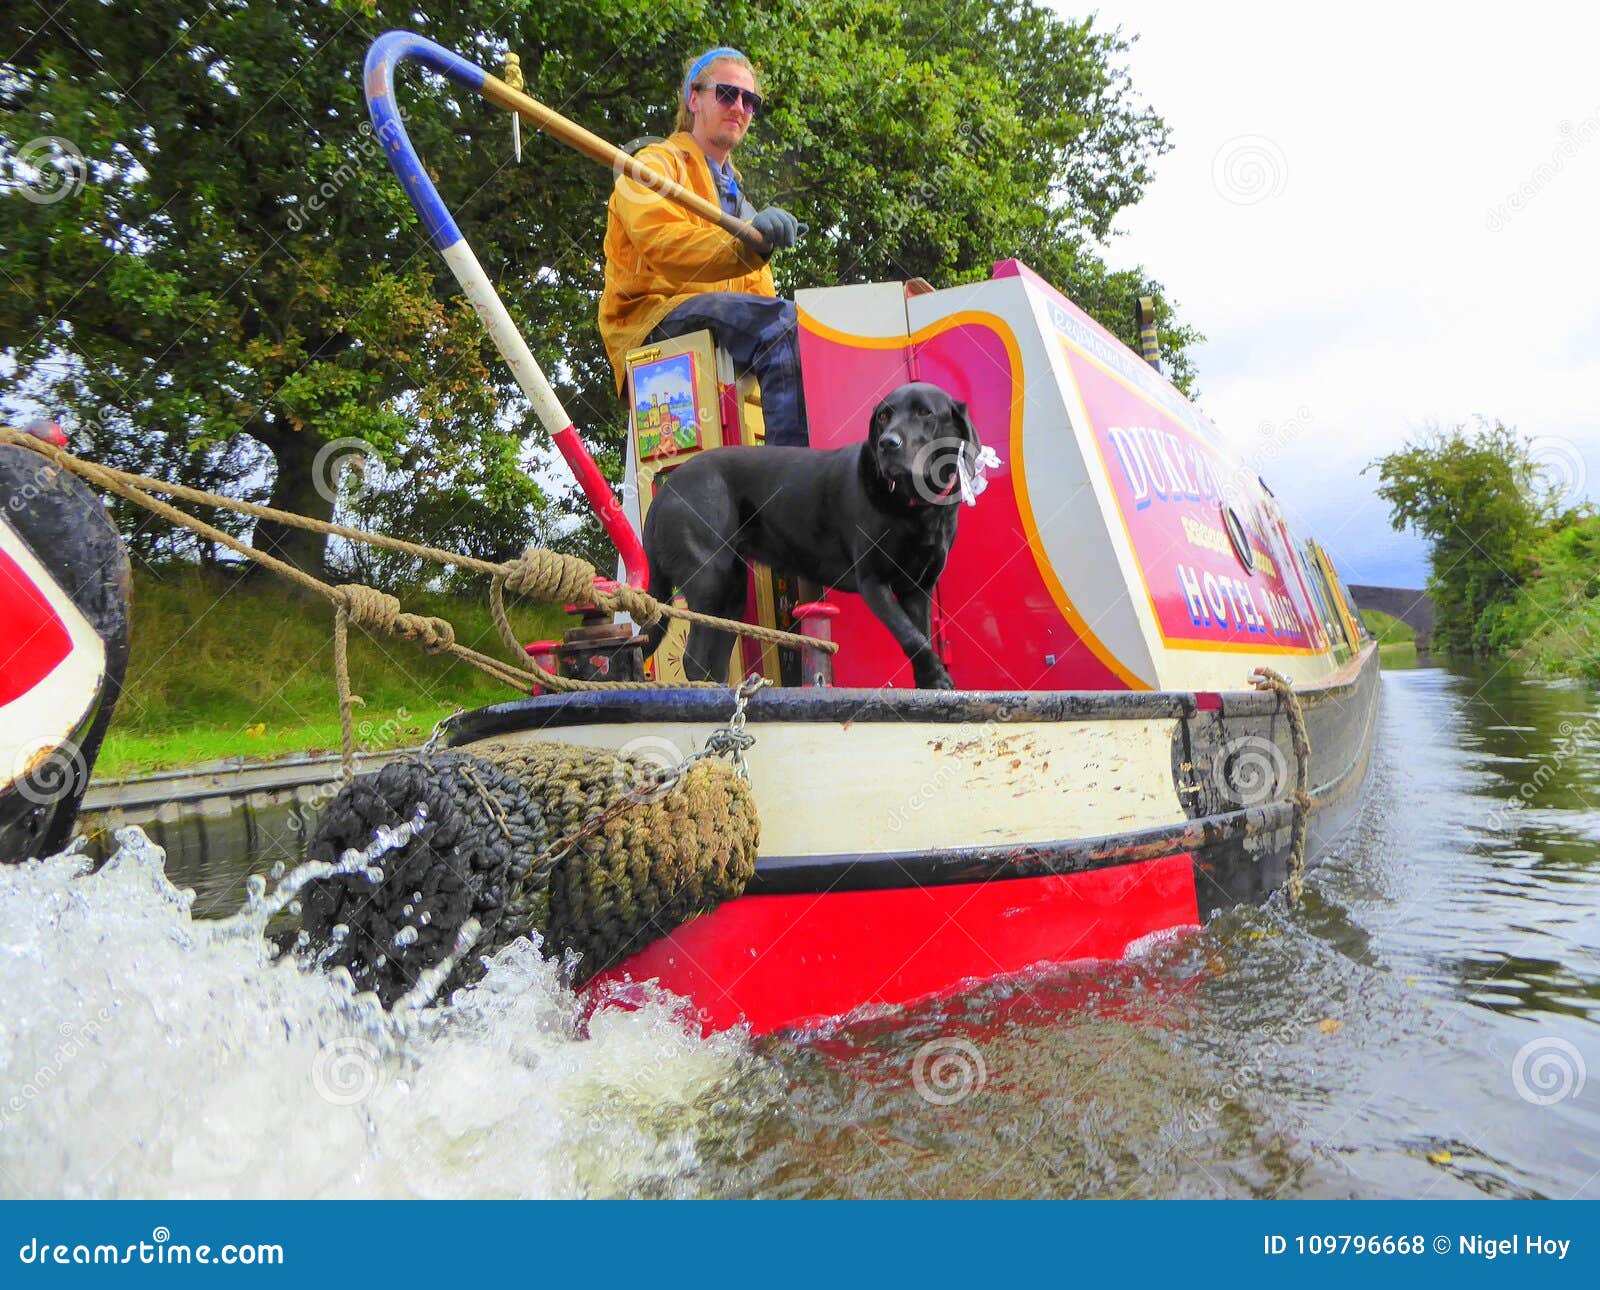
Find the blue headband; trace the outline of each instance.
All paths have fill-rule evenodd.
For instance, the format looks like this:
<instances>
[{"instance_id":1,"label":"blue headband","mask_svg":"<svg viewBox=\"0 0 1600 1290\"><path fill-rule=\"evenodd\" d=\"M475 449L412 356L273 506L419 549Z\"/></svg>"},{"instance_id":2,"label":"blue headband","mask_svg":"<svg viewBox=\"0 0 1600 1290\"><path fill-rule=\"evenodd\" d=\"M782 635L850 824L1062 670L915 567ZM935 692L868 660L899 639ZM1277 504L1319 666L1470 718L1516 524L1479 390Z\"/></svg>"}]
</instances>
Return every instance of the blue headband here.
<instances>
[{"instance_id":1,"label":"blue headband","mask_svg":"<svg viewBox=\"0 0 1600 1290\"><path fill-rule=\"evenodd\" d=\"M711 50L704 54L693 63L684 81L684 105L688 106L694 83L706 68L719 59L731 56L741 59L745 57L739 50L727 47L720 47Z\"/></svg>"}]
</instances>

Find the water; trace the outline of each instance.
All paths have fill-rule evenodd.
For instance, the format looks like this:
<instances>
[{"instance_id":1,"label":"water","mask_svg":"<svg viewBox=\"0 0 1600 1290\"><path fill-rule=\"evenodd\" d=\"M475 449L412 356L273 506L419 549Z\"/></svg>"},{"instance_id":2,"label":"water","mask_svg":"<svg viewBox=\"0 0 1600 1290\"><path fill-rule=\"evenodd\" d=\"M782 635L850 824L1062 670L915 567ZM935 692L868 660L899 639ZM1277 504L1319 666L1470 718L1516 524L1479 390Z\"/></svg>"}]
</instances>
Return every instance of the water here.
<instances>
[{"instance_id":1,"label":"water","mask_svg":"<svg viewBox=\"0 0 1600 1290\"><path fill-rule=\"evenodd\" d=\"M1372 781L1357 825L1309 879L1304 907L1238 910L1201 931L1153 939L1121 962L1047 970L926 1006L840 1023L823 1034L760 1040L692 1035L668 1000L589 1021L555 969L524 942L506 949L479 986L396 1021L353 994L343 977L273 964L246 914L207 920L162 876L160 852L136 836L99 875L79 878L69 857L0 874L0 1195L613 1196L1600 1196L1600 702L1589 688L1427 668L1385 674ZM238 855L207 865L207 904L231 910L247 903Z\"/></svg>"}]
</instances>

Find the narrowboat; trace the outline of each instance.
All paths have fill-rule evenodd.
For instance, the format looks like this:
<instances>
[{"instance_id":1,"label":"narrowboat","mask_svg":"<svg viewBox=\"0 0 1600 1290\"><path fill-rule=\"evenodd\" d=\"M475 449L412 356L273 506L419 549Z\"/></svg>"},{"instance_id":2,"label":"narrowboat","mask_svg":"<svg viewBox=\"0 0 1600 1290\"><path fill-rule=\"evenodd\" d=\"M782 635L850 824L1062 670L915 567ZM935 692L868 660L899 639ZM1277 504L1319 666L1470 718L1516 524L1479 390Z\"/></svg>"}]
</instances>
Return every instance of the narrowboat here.
<instances>
[{"instance_id":1,"label":"narrowboat","mask_svg":"<svg viewBox=\"0 0 1600 1290\"><path fill-rule=\"evenodd\" d=\"M1365 778L1378 704L1378 654L1324 549L1292 526L1238 447L1160 372L1151 301L1139 301L1140 355L1021 262L1005 259L982 282L941 288L919 279L798 291L800 354L811 447L825 450L863 441L876 402L907 381L931 382L965 403L983 444L984 480L962 488L960 524L935 596L934 638L955 690L916 690L902 651L857 595L799 585L781 571L751 567L747 620L833 641L837 653L741 640L730 661L731 680L758 671L768 683L741 711L760 839L754 875L743 892L593 975L585 989L611 999L651 982L686 1000L705 1029L781 1030L866 1008L897 1005L1040 964L1121 957L1134 943L1269 896L1326 847L1353 814ZM469 61L411 32L388 32L368 50L364 83L376 134L432 241L474 307L619 550L618 580L644 587L643 521L660 480L698 453L764 441L759 389L700 331L627 355L628 452L619 505L409 141L394 93L399 68L417 62L611 168L638 200L674 200L746 240L751 227L672 183ZM731 693L685 685L679 623L649 663L658 688L541 693L459 715L444 730L451 747L555 740L671 764L696 752L729 718ZM589 677L628 655L634 624L589 622L557 641L527 647L558 668ZM1263 690L1260 668L1290 683Z\"/></svg>"},{"instance_id":2,"label":"narrowboat","mask_svg":"<svg viewBox=\"0 0 1600 1290\"><path fill-rule=\"evenodd\" d=\"M1161 373L1149 301L1140 301L1138 354L1022 262L1003 259L984 281L943 287L917 280L831 286L796 293L810 446L826 450L863 442L874 405L906 382L931 382L965 404L982 444L983 476L962 481L958 529L934 600L934 642L956 689L916 689L902 651L857 595L799 584L785 571L751 567L746 619L807 641L800 647L743 639L730 658L730 681L755 673L768 683L741 706L749 789L760 821L759 855L744 891L589 977L591 999L618 1002L653 984L685 1000L703 1028L769 1032L933 996L1038 965L1120 957L1138 943L1271 896L1331 846L1358 806L1376 728L1378 655L1326 551L1293 525L1238 446ZM400 65L416 61L616 169L619 183L640 183L747 238L750 227L669 184L476 65L410 32L387 32L369 50L364 85L378 136L426 231L478 313L619 551L618 580L642 588L648 575L639 534L660 481L697 454L765 440L759 390L703 332L640 348L627 357L628 455L620 500L594 463L408 139L393 93ZM12 768L0 802L0 836L11 849L59 843L76 807L70 791L40 806L27 795L36 760L73 748L86 774L126 658L126 573L77 500L77 553L51 541L49 522L0 517L0 592L9 608L0 635L0 769ZM538 693L455 716L441 733L450 748L556 741L672 765L698 752L731 718L733 691L687 684L679 624L647 666L656 686ZM627 674L637 650L633 623L591 618L562 641L528 646L556 672L592 678ZM84 492L72 479L51 479L62 494Z\"/></svg>"}]
</instances>

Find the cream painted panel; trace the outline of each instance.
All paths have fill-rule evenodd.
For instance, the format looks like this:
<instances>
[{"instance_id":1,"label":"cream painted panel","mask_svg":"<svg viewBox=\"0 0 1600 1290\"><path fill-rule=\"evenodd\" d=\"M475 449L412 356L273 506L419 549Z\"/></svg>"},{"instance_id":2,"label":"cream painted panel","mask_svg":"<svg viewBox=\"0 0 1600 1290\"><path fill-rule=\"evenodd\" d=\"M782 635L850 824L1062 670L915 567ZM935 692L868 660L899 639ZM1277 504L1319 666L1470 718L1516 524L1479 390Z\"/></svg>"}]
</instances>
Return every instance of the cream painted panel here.
<instances>
[{"instance_id":1,"label":"cream painted panel","mask_svg":"<svg viewBox=\"0 0 1600 1290\"><path fill-rule=\"evenodd\" d=\"M796 290L794 299L798 307L822 325L857 336L879 338L907 336L907 309L903 282L888 282Z\"/></svg>"},{"instance_id":2,"label":"cream painted panel","mask_svg":"<svg viewBox=\"0 0 1600 1290\"><path fill-rule=\"evenodd\" d=\"M873 722L851 723L751 723L757 743L747 756L762 826L762 855L825 855L1038 842L1111 834L1181 822L1186 818L1175 791L1171 758L1175 719L985 724ZM701 748L714 725L661 722L644 731L626 724L602 724L500 737L520 743L546 739L639 754L657 766Z\"/></svg>"}]
</instances>

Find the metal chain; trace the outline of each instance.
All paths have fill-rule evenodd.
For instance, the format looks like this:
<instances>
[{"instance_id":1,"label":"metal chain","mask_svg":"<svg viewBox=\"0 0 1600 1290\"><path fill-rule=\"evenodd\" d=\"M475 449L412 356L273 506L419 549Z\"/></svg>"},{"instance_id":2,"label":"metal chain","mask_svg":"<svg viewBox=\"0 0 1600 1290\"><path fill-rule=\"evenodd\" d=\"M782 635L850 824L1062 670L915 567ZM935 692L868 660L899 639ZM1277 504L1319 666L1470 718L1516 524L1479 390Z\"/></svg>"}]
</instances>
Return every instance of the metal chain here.
<instances>
[{"instance_id":1,"label":"metal chain","mask_svg":"<svg viewBox=\"0 0 1600 1290\"><path fill-rule=\"evenodd\" d=\"M458 706L449 716L442 718L437 722L425 744L418 751L418 756L426 756L432 753L443 735L446 726L466 710Z\"/></svg>"},{"instance_id":2,"label":"metal chain","mask_svg":"<svg viewBox=\"0 0 1600 1290\"><path fill-rule=\"evenodd\" d=\"M735 709L727 725L714 730L707 738L704 748L682 763L681 773L685 773L696 761L713 756L727 756L732 763L739 779L749 782L749 774L744 752L755 745L755 736L746 732L746 710L749 699L762 688L772 683L753 670L735 691Z\"/></svg>"}]
</instances>

